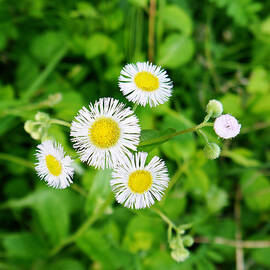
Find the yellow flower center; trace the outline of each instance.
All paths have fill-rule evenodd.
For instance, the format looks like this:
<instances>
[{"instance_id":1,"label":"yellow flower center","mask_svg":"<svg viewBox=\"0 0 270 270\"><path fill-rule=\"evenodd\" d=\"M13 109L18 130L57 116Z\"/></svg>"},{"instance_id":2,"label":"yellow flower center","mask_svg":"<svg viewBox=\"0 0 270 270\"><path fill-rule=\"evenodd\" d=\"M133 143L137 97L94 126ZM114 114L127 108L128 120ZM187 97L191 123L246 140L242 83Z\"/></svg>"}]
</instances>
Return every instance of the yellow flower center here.
<instances>
[{"instance_id":1,"label":"yellow flower center","mask_svg":"<svg viewBox=\"0 0 270 270\"><path fill-rule=\"evenodd\" d=\"M115 121L110 118L106 118L104 117L96 120L89 129L88 134L89 137L92 143L96 146L100 148L108 148L114 146L117 142L120 136L120 130L119 126Z\"/></svg>"},{"instance_id":2,"label":"yellow flower center","mask_svg":"<svg viewBox=\"0 0 270 270\"><path fill-rule=\"evenodd\" d=\"M142 72L138 72L135 77L135 79L134 79L137 86L139 88L146 91L153 91L158 89L159 85L159 81L157 77L149 72L143 71Z\"/></svg>"},{"instance_id":3,"label":"yellow flower center","mask_svg":"<svg viewBox=\"0 0 270 270\"><path fill-rule=\"evenodd\" d=\"M61 163L53 156L49 154L50 155L46 155L46 164L49 171L53 176L59 176L61 174L62 168Z\"/></svg>"},{"instance_id":4,"label":"yellow flower center","mask_svg":"<svg viewBox=\"0 0 270 270\"><path fill-rule=\"evenodd\" d=\"M130 174L128 182L128 185L132 192L141 194L145 192L151 187L152 183L152 178L151 174L147 171L143 170L138 170Z\"/></svg>"}]
</instances>

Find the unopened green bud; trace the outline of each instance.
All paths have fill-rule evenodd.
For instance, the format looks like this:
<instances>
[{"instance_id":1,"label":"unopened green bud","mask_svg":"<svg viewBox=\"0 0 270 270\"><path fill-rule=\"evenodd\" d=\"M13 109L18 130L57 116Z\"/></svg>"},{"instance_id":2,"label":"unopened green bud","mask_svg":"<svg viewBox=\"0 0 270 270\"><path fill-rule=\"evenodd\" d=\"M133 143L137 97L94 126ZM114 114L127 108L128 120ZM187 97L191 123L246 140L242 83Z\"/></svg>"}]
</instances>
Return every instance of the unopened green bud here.
<instances>
[{"instance_id":1,"label":"unopened green bud","mask_svg":"<svg viewBox=\"0 0 270 270\"><path fill-rule=\"evenodd\" d=\"M37 112L35 116L35 120L41 122L45 122L49 120L50 118L48 114L43 112Z\"/></svg>"},{"instance_id":2,"label":"unopened green bud","mask_svg":"<svg viewBox=\"0 0 270 270\"><path fill-rule=\"evenodd\" d=\"M186 260L189 256L189 251L187 249L183 248L180 248L176 249L171 252L171 256L174 260L178 262L182 262Z\"/></svg>"},{"instance_id":3,"label":"unopened green bud","mask_svg":"<svg viewBox=\"0 0 270 270\"><path fill-rule=\"evenodd\" d=\"M27 133L31 133L33 129L35 124L34 121L30 120L27 120L24 125L24 128Z\"/></svg>"},{"instance_id":4,"label":"unopened green bud","mask_svg":"<svg viewBox=\"0 0 270 270\"><path fill-rule=\"evenodd\" d=\"M223 106L221 102L217 100L213 99L214 100L210 100L207 105L206 110L207 114L211 114L211 117L215 118L221 115L223 111Z\"/></svg>"},{"instance_id":5,"label":"unopened green bud","mask_svg":"<svg viewBox=\"0 0 270 270\"><path fill-rule=\"evenodd\" d=\"M170 248L173 249L175 249L180 246L179 245L178 243L180 241L175 237L173 237L169 243Z\"/></svg>"},{"instance_id":6,"label":"unopened green bud","mask_svg":"<svg viewBox=\"0 0 270 270\"><path fill-rule=\"evenodd\" d=\"M207 144L204 148L204 152L205 156L209 159L215 159L219 157L220 153L220 147L215 143L211 143Z\"/></svg>"},{"instance_id":7,"label":"unopened green bud","mask_svg":"<svg viewBox=\"0 0 270 270\"><path fill-rule=\"evenodd\" d=\"M194 241L194 239L189 235L187 235L183 237L183 242L184 246L189 247L193 245Z\"/></svg>"},{"instance_id":8,"label":"unopened green bud","mask_svg":"<svg viewBox=\"0 0 270 270\"><path fill-rule=\"evenodd\" d=\"M39 132L35 132L37 131L33 132L30 133L32 138L35 140L40 140L41 138L41 133Z\"/></svg>"}]
</instances>

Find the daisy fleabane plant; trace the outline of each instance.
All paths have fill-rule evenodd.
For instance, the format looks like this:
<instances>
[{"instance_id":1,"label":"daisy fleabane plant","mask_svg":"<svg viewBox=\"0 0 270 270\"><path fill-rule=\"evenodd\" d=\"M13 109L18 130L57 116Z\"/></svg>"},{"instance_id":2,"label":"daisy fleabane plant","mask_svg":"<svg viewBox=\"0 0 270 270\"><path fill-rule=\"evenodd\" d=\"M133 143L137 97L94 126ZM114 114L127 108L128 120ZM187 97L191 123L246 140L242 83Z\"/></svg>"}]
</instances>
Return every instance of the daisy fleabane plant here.
<instances>
[{"instance_id":1,"label":"daisy fleabane plant","mask_svg":"<svg viewBox=\"0 0 270 270\"><path fill-rule=\"evenodd\" d=\"M118 164L112 173L112 179L110 182L117 201L125 206L125 207L139 209L149 207L154 204L155 200L161 201L164 191L168 187L169 177L165 162L156 156L146 165L146 161L148 154L144 152L139 152L134 155L129 155L129 158L124 162Z\"/></svg>"},{"instance_id":2,"label":"daisy fleabane plant","mask_svg":"<svg viewBox=\"0 0 270 270\"><path fill-rule=\"evenodd\" d=\"M145 106L148 104L152 107L157 105L162 104L168 100L172 94L173 84L166 71L160 67L148 62L138 62L135 64L129 64L125 65L121 72L119 79L119 85L120 89L129 101Z\"/></svg>"},{"instance_id":3,"label":"daisy fleabane plant","mask_svg":"<svg viewBox=\"0 0 270 270\"><path fill-rule=\"evenodd\" d=\"M83 107L75 118L71 125L71 135L75 150L79 153L81 161L85 162L97 168L113 168L118 162L122 162L130 152L130 150L136 151L139 143L141 129L138 123L138 119L130 108L121 103L117 100L112 98L101 98L92 105L90 102L89 109Z\"/></svg>"},{"instance_id":4,"label":"daisy fleabane plant","mask_svg":"<svg viewBox=\"0 0 270 270\"><path fill-rule=\"evenodd\" d=\"M58 143L54 142L50 140L47 140L37 146L37 151L36 156L38 161L35 165L35 169L40 178L46 181L48 185L58 189L63 189L69 186L72 182L72 178L74 173L74 169L72 166L72 160L67 154L66 156L62 146Z\"/></svg>"}]
</instances>

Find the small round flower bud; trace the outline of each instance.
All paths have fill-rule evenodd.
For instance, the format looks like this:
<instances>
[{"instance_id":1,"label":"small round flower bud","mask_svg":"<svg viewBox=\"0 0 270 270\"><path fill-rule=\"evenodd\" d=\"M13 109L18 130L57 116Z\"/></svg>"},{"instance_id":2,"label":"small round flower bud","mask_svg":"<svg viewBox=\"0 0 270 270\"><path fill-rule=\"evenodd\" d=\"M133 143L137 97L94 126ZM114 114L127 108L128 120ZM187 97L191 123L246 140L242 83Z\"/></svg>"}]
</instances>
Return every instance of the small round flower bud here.
<instances>
[{"instance_id":1,"label":"small round flower bud","mask_svg":"<svg viewBox=\"0 0 270 270\"><path fill-rule=\"evenodd\" d=\"M240 132L241 126L238 122L236 118L235 118L229 114L224 114L226 115L222 115L215 120L214 125L214 129L216 134L220 137L225 139L229 139L234 137L238 135Z\"/></svg>"},{"instance_id":2,"label":"small round flower bud","mask_svg":"<svg viewBox=\"0 0 270 270\"><path fill-rule=\"evenodd\" d=\"M219 157L220 153L220 147L215 143L211 143L207 144L204 148L204 152L205 156L209 159L215 159Z\"/></svg>"},{"instance_id":3,"label":"small round flower bud","mask_svg":"<svg viewBox=\"0 0 270 270\"><path fill-rule=\"evenodd\" d=\"M182 262L186 260L189 256L189 251L187 249L183 248L179 248L174 250L171 252L171 257L177 262Z\"/></svg>"},{"instance_id":4,"label":"small round flower bud","mask_svg":"<svg viewBox=\"0 0 270 270\"><path fill-rule=\"evenodd\" d=\"M37 112L35 116L35 120L37 121L44 122L48 121L50 118L48 114L43 112Z\"/></svg>"},{"instance_id":5,"label":"small round flower bud","mask_svg":"<svg viewBox=\"0 0 270 270\"><path fill-rule=\"evenodd\" d=\"M33 139L36 140L40 140L41 138L41 134L42 133L38 132L34 131L36 132L31 132L30 134Z\"/></svg>"},{"instance_id":6,"label":"small round flower bud","mask_svg":"<svg viewBox=\"0 0 270 270\"><path fill-rule=\"evenodd\" d=\"M33 129L35 124L34 121L30 120L27 120L24 125L24 128L27 133L31 133L31 132Z\"/></svg>"},{"instance_id":7,"label":"small round flower bud","mask_svg":"<svg viewBox=\"0 0 270 270\"><path fill-rule=\"evenodd\" d=\"M173 237L169 243L170 248L172 249L176 249L179 245L179 243L177 242L179 242L177 238L175 237Z\"/></svg>"},{"instance_id":8,"label":"small round flower bud","mask_svg":"<svg viewBox=\"0 0 270 270\"><path fill-rule=\"evenodd\" d=\"M223 106L221 102L217 100L213 99L214 100L210 100L207 105L206 110L207 114L211 114L211 117L215 118L221 115L223 111Z\"/></svg>"},{"instance_id":9,"label":"small round flower bud","mask_svg":"<svg viewBox=\"0 0 270 270\"><path fill-rule=\"evenodd\" d=\"M183 242L184 246L189 247L193 245L194 241L194 239L189 235L187 235L183 237Z\"/></svg>"}]
</instances>

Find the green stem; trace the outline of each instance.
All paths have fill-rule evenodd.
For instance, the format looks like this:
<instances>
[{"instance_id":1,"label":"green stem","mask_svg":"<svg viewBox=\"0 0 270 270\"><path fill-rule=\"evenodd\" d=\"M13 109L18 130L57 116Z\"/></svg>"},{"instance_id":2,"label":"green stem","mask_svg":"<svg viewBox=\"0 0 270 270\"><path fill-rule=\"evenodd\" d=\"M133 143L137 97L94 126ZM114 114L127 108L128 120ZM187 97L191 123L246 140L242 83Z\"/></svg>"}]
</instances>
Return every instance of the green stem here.
<instances>
[{"instance_id":1,"label":"green stem","mask_svg":"<svg viewBox=\"0 0 270 270\"><path fill-rule=\"evenodd\" d=\"M82 187L75 183L74 182L71 186L72 189L80 194L84 197L86 198L87 197L87 193Z\"/></svg>"},{"instance_id":2,"label":"green stem","mask_svg":"<svg viewBox=\"0 0 270 270\"><path fill-rule=\"evenodd\" d=\"M50 119L50 124L56 124L68 127L71 127L71 124L70 123L63 120L57 119Z\"/></svg>"},{"instance_id":3,"label":"green stem","mask_svg":"<svg viewBox=\"0 0 270 270\"><path fill-rule=\"evenodd\" d=\"M56 67L57 65L65 55L66 54L68 50L68 46L66 45L64 45L56 54L51 60L51 61L47 66L42 72L28 89L24 92L23 99L24 100L30 99L33 95L40 87L45 81L50 74Z\"/></svg>"},{"instance_id":4,"label":"green stem","mask_svg":"<svg viewBox=\"0 0 270 270\"><path fill-rule=\"evenodd\" d=\"M188 164L186 163L184 163L181 167L179 166L177 170L173 176L172 177L169 183L168 188L167 188L163 197L164 199L160 202L163 203L166 199L167 195L176 182L179 178L184 172L187 168Z\"/></svg>"},{"instance_id":5,"label":"green stem","mask_svg":"<svg viewBox=\"0 0 270 270\"><path fill-rule=\"evenodd\" d=\"M113 198L112 193L107 197L107 198L105 202L90 216L88 218L74 234L65 239L57 246L52 250L50 256L54 256L58 253L66 246L72 243L84 233L87 231L90 226L98 220L101 215L102 217L102 215L106 209L111 203Z\"/></svg>"},{"instance_id":6,"label":"green stem","mask_svg":"<svg viewBox=\"0 0 270 270\"><path fill-rule=\"evenodd\" d=\"M153 211L161 217L161 219L167 223L169 227L173 228L176 231L178 231L178 229L176 225L162 212L158 209L154 207L152 207L151 210Z\"/></svg>"},{"instance_id":7,"label":"green stem","mask_svg":"<svg viewBox=\"0 0 270 270\"><path fill-rule=\"evenodd\" d=\"M211 117L213 113L211 110L205 117L203 122L208 122L208 121Z\"/></svg>"},{"instance_id":8,"label":"green stem","mask_svg":"<svg viewBox=\"0 0 270 270\"><path fill-rule=\"evenodd\" d=\"M18 157L8 154L4 153L0 153L0 160L4 160L6 161L15 163L19 165L33 169L34 168L34 164L22 158Z\"/></svg>"},{"instance_id":9,"label":"green stem","mask_svg":"<svg viewBox=\"0 0 270 270\"><path fill-rule=\"evenodd\" d=\"M191 132L197 131L197 130L206 126L213 126L213 123L206 123L204 122L200 124L191 128L190 128L172 133L171 134L162 136L158 138L154 138L154 139L143 142L139 144L139 147L143 146L150 145L166 141L176 136Z\"/></svg>"},{"instance_id":10,"label":"green stem","mask_svg":"<svg viewBox=\"0 0 270 270\"><path fill-rule=\"evenodd\" d=\"M197 134L200 134L208 145L209 143L208 138L205 133L201 130L196 131L199 133Z\"/></svg>"}]
</instances>

